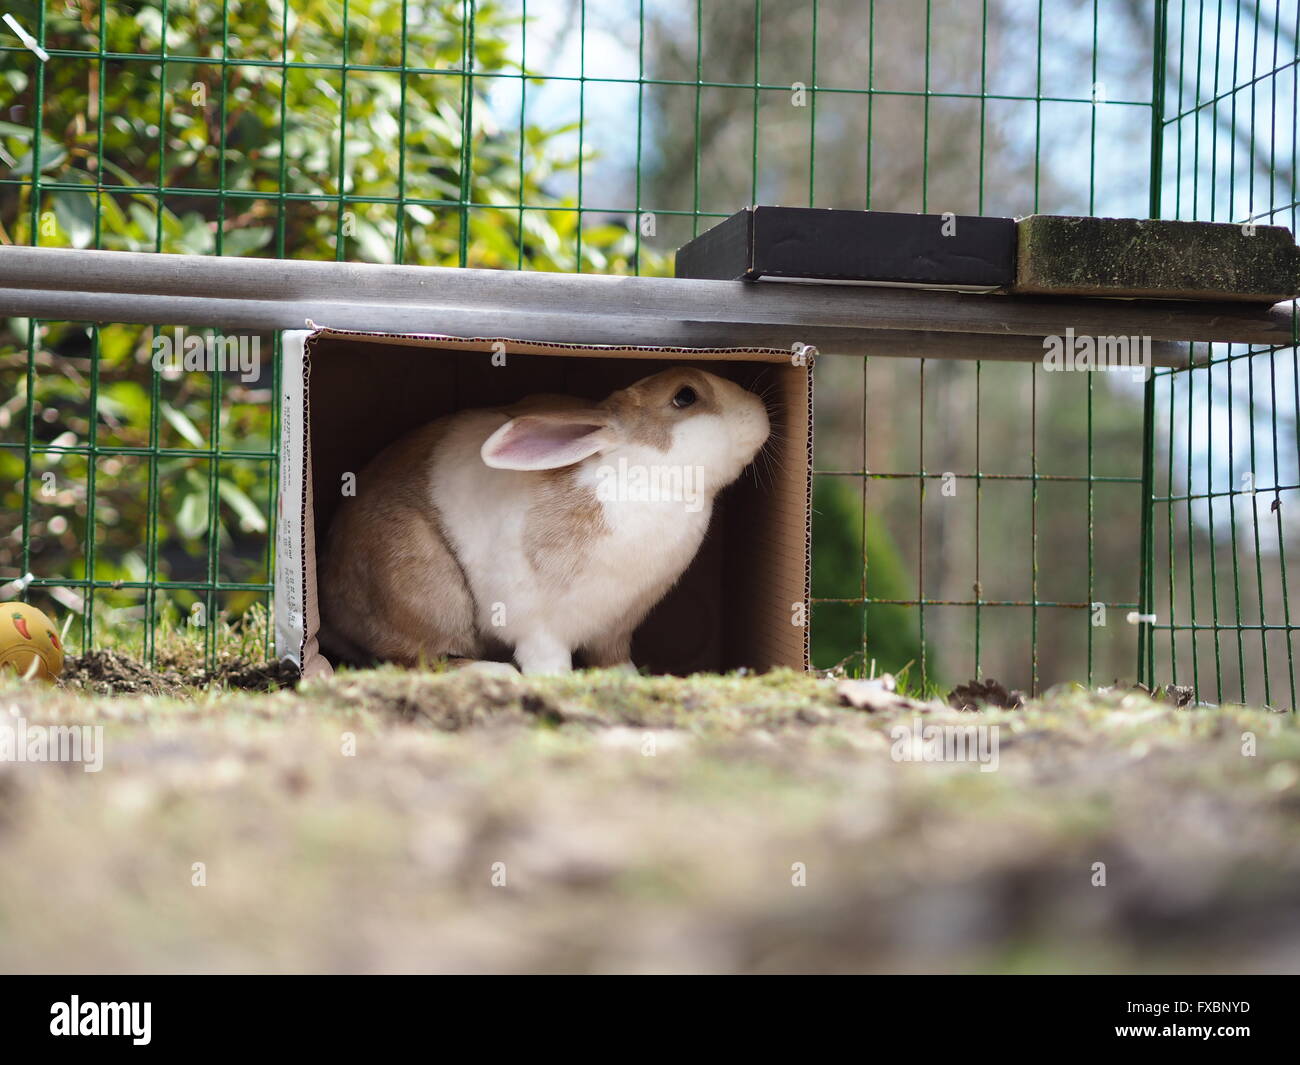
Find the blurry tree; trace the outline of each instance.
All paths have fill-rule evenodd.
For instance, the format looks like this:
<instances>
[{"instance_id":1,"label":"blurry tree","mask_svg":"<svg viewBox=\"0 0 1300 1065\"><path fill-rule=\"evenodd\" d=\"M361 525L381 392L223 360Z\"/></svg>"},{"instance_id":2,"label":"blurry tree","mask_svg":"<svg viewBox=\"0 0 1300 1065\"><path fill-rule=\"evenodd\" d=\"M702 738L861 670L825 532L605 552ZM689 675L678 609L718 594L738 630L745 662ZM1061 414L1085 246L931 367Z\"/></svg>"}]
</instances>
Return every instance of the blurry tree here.
<instances>
[{"instance_id":1,"label":"blurry tree","mask_svg":"<svg viewBox=\"0 0 1300 1065\"><path fill-rule=\"evenodd\" d=\"M647 32L648 72L665 83L651 95L649 201L689 212L677 220L679 242L751 202L843 208L1018 215L1039 211L1143 213L1147 164L1140 152L1099 157L1111 137L1146 143L1150 115L1141 107L1093 104L1094 83L1104 83L1103 100L1143 100L1150 92L1150 40L1135 13L1110 7L1094 50L1091 2L1074 0L1043 6L1011 0L910 2L906 0L824 0L814 5L720 0L711 4L656 4ZM977 542L974 479L958 480L954 496L941 495L935 482L901 478L868 480L865 495L839 476L840 489L819 488L815 556L816 596L860 596L864 564L873 596L940 601L1070 601L1070 608L988 607L980 612L980 663L986 674L1029 688L1035 625L1041 683L1083 678L1088 666L1088 529L1093 529L1094 595L1124 601L1136 596L1136 487L1095 488L1091 524L1086 485L1039 486L1037 507L1029 481L983 482ZM929 361L923 373L908 359L842 359L825 350L818 365L817 462L819 469L896 474L948 471L992 474L1088 475L1088 424L1092 423L1093 473L1126 476L1141 472L1141 392L1106 381L1087 382L1058 380L1026 366ZM975 672L975 609L964 606L926 607L927 680L955 682ZM918 610L873 607L853 648L864 661L919 657ZM1098 676L1133 672L1133 630L1115 620L1106 630L1091 630ZM823 665L847 646L862 614L826 604L813 624ZM924 587L916 576L924 541Z\"/></svg>"}]
</instances>

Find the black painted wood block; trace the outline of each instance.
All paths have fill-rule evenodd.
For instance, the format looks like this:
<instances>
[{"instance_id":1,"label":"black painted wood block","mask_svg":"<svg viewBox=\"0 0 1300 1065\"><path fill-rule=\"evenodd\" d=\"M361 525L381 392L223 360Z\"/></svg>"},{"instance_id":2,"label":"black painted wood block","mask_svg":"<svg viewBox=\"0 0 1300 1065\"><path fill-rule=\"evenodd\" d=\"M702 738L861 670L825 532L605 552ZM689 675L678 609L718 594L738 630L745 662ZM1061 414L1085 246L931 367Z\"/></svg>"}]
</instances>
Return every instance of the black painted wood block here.
<instances>
[{"instance_id":1,"label":"black painted wood block","mask_svg":"<svg viewBox=\"0 0 1300 1065\"><path fill-rule=\"evenodd\" d=\"M882 284L983 291L1009 286L1015 278L1016 226L1010 218L757 206L740 211L680 248L676 258L676 277L693 279L795 281L852 284Z\"/></svg>"}]
</instances>

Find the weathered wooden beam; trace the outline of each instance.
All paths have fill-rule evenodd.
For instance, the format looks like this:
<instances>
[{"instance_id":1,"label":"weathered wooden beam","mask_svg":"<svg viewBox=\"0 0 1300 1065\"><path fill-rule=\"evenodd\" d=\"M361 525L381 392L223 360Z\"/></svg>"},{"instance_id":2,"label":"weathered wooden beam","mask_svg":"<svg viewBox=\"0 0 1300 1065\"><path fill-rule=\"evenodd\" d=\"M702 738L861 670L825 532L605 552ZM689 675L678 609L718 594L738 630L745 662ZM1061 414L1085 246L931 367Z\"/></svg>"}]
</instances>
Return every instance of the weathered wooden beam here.
<instances>
[{"instance_id":1,"label":"weathered wooden beam","mask_svg":"<svg viewBox=\"0 0 1300 1065\"><path fill-rule=\"evenodd\" d=\"M0 247L0 314L71 320L205 325L247 329L300 328L306 319L341 328L450 333L475 336L523 336L601 344L641 342L703 346L814 344L825 353L1029 360L1042 358L1042 337L1065 334L1144 336L1175 343L1221 341L1273 346L1294 343L1293 305L1204 304L1169 301L993 296L866 286L801 285L626 277L18 247ZM1157 365L1185 365L1186 352L1160 345Z\"/></svg>"},{"instance_id":2,"label":"weathered wooden beam","mask_svg":"<svg viewBox=\"0 0 1300 1065\"><path fill-rule=\"evenodd\" d=\"M949 333L919 330L830 329L813 325L799 328L747 323L699 323L648 317L587 315L576 330L573 315L502 310L495 307L451 308L409 304L362 304L338 301L262 301L108 293L53 293L37 289L0 289L0 315L44 318L51 320L221 327L226 330L276 331L313 324L342 329L383 332L440 333L466 337L509 337L611 345L646 344L693 347L792 347L794 336L826 353L963 360L1038 361L1045 354L1041 338L1011 335ZM1153 363L1158 366L1182 366L1187 362L1186 345L1153 341Z\"/></svg>"},{"instance_id":3,"label":"weathered wooden beam","mask_svg":"<svg viewBox=\"0 0 1300 1065\"><path fill-rule=\"evenodd\" d=\"M941 359L1035 362L1044 355L1042 338L1011 335L949 333L912 330L828 329L816 326L798 328L752 324L679 322L657 318L588 315L577 332L571 315L481 309L441 308L401 304L362 304L334 302L229 300L94 293L60 293L54 304L43 289L0 289L0 314L60 320L199 326L219 325L222 329L269 331L304 327L308 322L340 329L384 332L441 333L465 337L508 337L612 345L649 343L684 347L792 347L791 336L826 353ZM1187 365L1186 345L1157 341L1152 343L1152 363L1164 367Z\"/></svg>"}]
</instances>

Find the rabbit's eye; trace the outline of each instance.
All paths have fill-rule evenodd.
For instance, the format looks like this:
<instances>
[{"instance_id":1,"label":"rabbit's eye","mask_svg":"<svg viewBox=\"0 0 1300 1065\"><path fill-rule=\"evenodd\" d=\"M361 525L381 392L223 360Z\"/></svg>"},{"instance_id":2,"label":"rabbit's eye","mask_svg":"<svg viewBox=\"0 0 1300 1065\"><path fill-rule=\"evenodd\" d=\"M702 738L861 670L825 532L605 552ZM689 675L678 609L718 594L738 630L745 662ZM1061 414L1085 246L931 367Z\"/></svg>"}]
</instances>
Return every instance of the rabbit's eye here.
<instances>
[{"instance_id":1,"label":"rabbit's eye","mask_svg":"<svg viewBox=\"0 0 1300 1065\"><path fill-rule=\"evenodd\" d=\"M696 392L690 387L682 387L674 396L672 400L672 404L675 408L682 409L690 406L696 402L697 396Z\"/></svg>"}]
</instances>

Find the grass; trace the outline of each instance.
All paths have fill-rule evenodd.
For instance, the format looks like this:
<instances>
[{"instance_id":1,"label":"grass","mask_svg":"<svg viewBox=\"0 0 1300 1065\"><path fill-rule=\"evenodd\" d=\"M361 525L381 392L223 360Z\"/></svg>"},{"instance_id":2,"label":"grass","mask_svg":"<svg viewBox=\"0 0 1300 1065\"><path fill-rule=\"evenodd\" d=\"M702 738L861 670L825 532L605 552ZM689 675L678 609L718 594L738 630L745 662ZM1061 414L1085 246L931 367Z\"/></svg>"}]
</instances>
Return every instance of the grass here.
<instances>
[{"instance_id":1,"label":"grass","mask_svg":"<svg viewBox=\"0 0 1300 1065\"><path fill-rule=\"evenodd\" d=\"M273 647L272 621L265 603L256 602L233 619L223 611L217 613L211 624L216 630L211 635L214 653L210 659L206 650L210 634L208 628L192 624L189 616L180 612L175 602L168 600L161 605L154 628L155 665L188 673L206 669L219 669L223 664L260 662L267 658ZM95 648L113 651L139 661L144 658L144 629L139 620L115 621L110 611L109 618L99 620L95 630ZM70 614L64 624L65 634L71 620Z\"/></svg>"},{"instance_id":2,"label":"grass","mask_svg":"<svg viewBox=\"0 0 1300 1065\"><path fill-rule=\"evenodd\" d=\"M0 683L0 710L15 707L28 722L103 725L106 763L98 774L65 764L0 764L0 969L7 971L997 971L1294 971L1300 964L1300 735L1293 716L1235 707L1182 711L1138 693L1060 692L1019 711L964 713L908 702L875 714L840 707L833 682L787 672L754 677L640 678L597 672L541 679L381 670L348 673L271 695L182 684L173 695L118 695ZM998 771L982 773L976 763L896 762L892 730L921 717L934 724L998 726Z\"/></svg>"}]
</instances>

